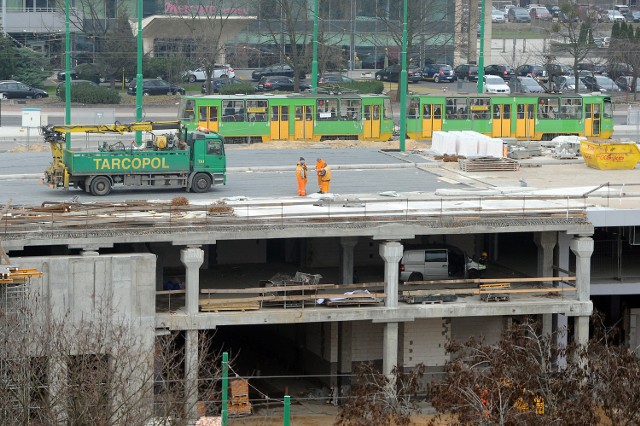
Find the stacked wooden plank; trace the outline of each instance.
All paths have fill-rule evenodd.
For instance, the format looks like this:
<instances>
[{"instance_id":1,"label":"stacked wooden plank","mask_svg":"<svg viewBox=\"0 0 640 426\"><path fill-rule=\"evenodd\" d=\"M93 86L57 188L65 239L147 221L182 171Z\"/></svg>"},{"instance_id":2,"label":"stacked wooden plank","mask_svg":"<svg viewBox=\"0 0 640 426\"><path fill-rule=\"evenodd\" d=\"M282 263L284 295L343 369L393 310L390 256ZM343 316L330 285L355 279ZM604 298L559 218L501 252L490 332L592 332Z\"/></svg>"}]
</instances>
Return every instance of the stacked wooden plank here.
<instances>
[{"instance_id":1,"label":"stacked wooden plank","mask_svg":"<svg viewBox=\"0 0 640 426\"><path fill-rule=\"evenodd\" d=\"M230 386L231 392L230 403L228 407L228 412L230 416L237 416L252 415L252 408L249 399L249 388L247 379L238 378L231 381Z\"/></svg>"},{"instance_id":2,"label":"stacked wooden plank","mask_svg":"<svg viewBox=\"0 0 640 426\"><path fill-rule=\"evenodd\" d=\"M520 166L518 162L509 158L487 157L476 157L478 158L473 158L461 160L458 163L462 171L467 172L476 172L499 171L518 171Z\"/></svg>"}]
</instances>

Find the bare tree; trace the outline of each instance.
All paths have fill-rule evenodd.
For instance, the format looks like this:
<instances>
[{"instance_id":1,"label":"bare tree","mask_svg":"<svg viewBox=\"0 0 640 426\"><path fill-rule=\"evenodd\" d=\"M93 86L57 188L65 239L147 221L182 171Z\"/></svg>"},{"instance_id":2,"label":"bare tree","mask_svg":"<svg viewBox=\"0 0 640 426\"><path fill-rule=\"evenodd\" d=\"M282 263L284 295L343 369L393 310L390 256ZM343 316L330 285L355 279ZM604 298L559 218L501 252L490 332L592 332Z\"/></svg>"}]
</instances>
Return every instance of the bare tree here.
<instances>
[{"instance_id":1,"label":"bare tree","mask_svg":"<svg viewBox=\"0 0 640 426\"><path fill-rule=\"evenodd\" d=\"M104 42L102 45L102 50L96 61L96 64L102 77L110 81L112 88L115 88L115 81L126 78L122 75L128 72L131 76L136 69L137 49L136 40L134 36L127 16L124 14L117 19L116 23L104 36Z\"/></svg>"},{"instance_id":2,"label":"bare tree","mask_svg":"<svg viewBox=\"0 0 640 426\"><path fill-rule=\"evenodd\" d=\"M189 55L193 61L204 69L206 78L205 85L209 94L212 87L211 82L214 77L215 65L225 50L225 41L229 38L225 32L234 16L245 16L247 12L242 1L215 0L206 2L200 1L193 2L186 0L179 0L173 5L177 10L188 35L184 42L191 45Z\"/></svg>"},{"instance_id":3,"label":"bare tree","mask_svg":"<svg viewBox=\"0 0 640 426\"><path fill-rule=\"evenodd\" d=\"M630 89L633 93L633 99L637 101L637 80L640 75L640 30L623 22L621 25L615 23L612 30L611 41L608 50L609 69L616 69L626 63L631 69L631 76Z\"/></svg>"},{"instance_id":4,"label":"bare tree","mask_svg":"<svg viewBox=\"0 0 640 426\"><path fill-rule=\"evenodd\" d=\"M416 402L418 393L421 389L421 385L425 370L425 366L421 364L415 367L411 372L403 373L399 368L395 367L390 378L376 369L372 363L364 363L359 366L356 371L357 384L352 387L351 393L342 407L335 423L336 426L341 425L366 426L374 424L394 424L400 426L407 426L411 424L411 415L417 412Z\"/></svg>"},{"instance_id":5,"label":"bare tree","mask_svg":"<svg viewBox=\"0 0 640 426\"><path fill-rule=\"evenodd\" d=\"M452 342L447 346L454 359L446 364L443 378L432 383L430 388L432 405L441 413L454 413L461 424L477 425L486 424L513 424L544 425L553 422L560 424L595 424L597 420L592 392L592 383L584 366L586 353L583 348L575 345L557 346L555 335L541 336L535 323L524 323L505 331L500 341L494 345L487 344L481 339L472 339L462 344ZM559 358L567 359L567 366L560 370L555 362Z\"/></svg>"},{"instance_id":6,"label":"bare tree","mask_svg":"<svg viewBox=\"0 0 640 426\"><path fill-rule=\"evenodd\" d=\"M572 59L575 78L575 92L579 92L579 76L577 72L578 67L578 63L586 59L593 50L595 46L593 42L593 34L597 28L599 19L592 8L580 17L578 5L572 2L568 2L560 5L560 10L564 18L553 24L553 30L554 32L565 39L566 43L557 43L553 45L557 52L569 55Z\"/></svg>"},{"instance_id":7,"label":"bare tree","mask_svg":"<svg viewBox=\"0 0 640 426\"><path fill-rule=\"evenodd\" d=\"M313 12L310 8L310 3L304 0L267 0L260 3L261 17L268 31L266 35L271 39L272 44L276 46L280 52L287 52L284 56L284 62L290 65L294 70L294 89L298 92L301 74L306 70L311 62L312 52ZM328 48L335 41L330 41L319 33L319 41Z\"/></svg>"}]
</instances>

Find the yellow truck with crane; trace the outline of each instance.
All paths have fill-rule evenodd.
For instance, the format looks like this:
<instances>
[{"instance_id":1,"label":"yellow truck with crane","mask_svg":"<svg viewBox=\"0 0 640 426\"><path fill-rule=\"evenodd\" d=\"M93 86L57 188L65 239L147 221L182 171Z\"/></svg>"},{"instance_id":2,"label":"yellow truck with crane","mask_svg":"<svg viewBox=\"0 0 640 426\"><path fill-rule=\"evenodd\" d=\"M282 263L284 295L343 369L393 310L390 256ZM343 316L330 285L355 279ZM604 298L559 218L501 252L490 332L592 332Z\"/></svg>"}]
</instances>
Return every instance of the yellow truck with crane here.
<instances>
[{"instance_id":1,"label":"yellow truck with crane","mask_svg":"<svg viewBox=\"0 0 640 426\"><path fill-rule=\"evenodd\" d=\"M156 189L173 188L183 188L189 191L201 193L209 191L212 185L226 184L226 159L223 136L203 128L189 132L180 121L144 121L127 124L116 123L112 125L51 125L42 127L42 133L46 142L50 143L53 160L45 172L43 182L53 188L77 188L97 196L108 195L116 184L131 187L147 187ZM102 140L94 150L74 150L66 142L66 134L71 133L109 133L122 134L137 131L148 132L149 138L140 145L133 142L127 143L120 141L110 143ZM167 134L159 135L152 132L164 130L171 131Z\"/></svg>"}]
</instances>

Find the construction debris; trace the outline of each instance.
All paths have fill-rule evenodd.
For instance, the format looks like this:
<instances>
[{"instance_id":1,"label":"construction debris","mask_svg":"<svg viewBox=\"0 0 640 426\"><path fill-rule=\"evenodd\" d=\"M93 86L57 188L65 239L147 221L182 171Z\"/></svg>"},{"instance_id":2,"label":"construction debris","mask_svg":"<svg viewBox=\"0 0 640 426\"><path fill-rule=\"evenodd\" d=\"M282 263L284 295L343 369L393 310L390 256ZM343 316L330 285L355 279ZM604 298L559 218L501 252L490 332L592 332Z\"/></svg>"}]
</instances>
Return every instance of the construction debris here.
<instances>
[{"instance_id":1,"label":"construction debris","mask_svg":"<svg viewBox=\"0 0 640 426\"><path fill-rule=\"evenodd\" d=\"M519 170L520 166L518 162L512 159L507 158L489 157L479 157L477 158L460 160L458 163L460 165L460 169L465 172L477 172L500 171L515 171Z\"/></svg>"}]
</instances>

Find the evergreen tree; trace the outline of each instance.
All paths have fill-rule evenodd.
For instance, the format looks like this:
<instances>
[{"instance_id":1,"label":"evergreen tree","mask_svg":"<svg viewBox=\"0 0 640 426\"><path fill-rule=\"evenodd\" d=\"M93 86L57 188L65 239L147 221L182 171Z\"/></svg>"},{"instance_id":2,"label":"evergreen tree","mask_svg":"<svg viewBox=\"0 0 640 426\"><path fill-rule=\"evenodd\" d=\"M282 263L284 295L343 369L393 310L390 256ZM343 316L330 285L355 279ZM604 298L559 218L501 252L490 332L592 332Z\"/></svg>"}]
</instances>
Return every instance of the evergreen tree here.
<instances>
[{"instance_id":1,"label":"evergreen tree","mask_svg":"<svg viewBox=\"0 0 640 426\"><path fill-rule=\"evenodd\" d=\"M0 34L0 80L7 79L11 79L15 72L15 48L11 40L7 38Z\"/></svg>"},{"instance_id":2,"label":"evergreen tree","mask_svg":"<svg viewBox=\"0 0 640 426\"><path fill-rule=\"evenodd\" d=\"M611 38L614 40L619 38L620 36L620 26L618 22L617 21L615 21L612 27Z\"/></svg>"}]
</instances>

